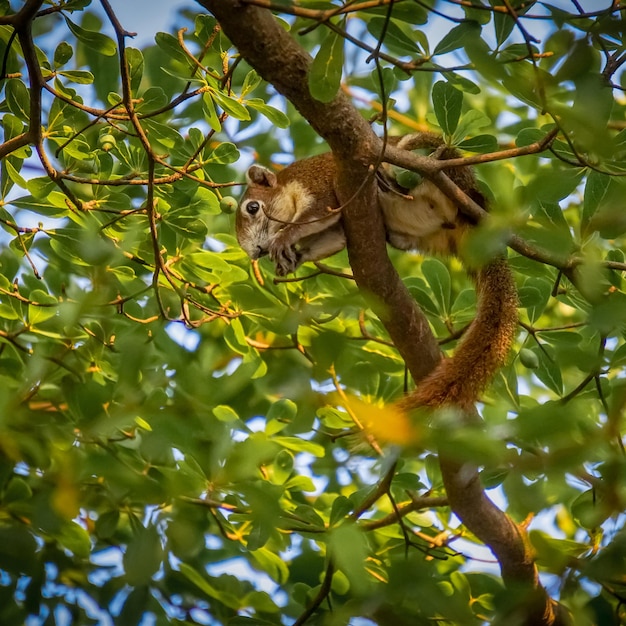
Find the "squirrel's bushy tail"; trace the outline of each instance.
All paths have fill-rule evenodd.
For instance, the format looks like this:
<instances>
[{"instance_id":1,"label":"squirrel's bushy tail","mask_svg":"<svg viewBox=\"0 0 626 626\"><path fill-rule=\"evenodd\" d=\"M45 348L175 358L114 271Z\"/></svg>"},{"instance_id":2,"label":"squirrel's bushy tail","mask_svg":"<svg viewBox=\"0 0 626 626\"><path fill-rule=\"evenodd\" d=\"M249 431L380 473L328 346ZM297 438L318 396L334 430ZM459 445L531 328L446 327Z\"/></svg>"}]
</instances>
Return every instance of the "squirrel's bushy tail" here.
<instances>
[{"instance_id":1,"label":"squirrel's bushy tail","mask_svg":"<svg viewBox=\"0 0 626 626\"><path fill-rule=\"evenodd\" d=\"M478 305L476 316L463 336L451 358L442 360L428 376L419 382L416 389L398 403L401 408L408 410L422 406L434 408L452 405L467 411L472 407L499 368L504 364L516 333L518 297L512 273L505 259L498 258L480 269L475 275Z\"/></svg>"}]
</instances>

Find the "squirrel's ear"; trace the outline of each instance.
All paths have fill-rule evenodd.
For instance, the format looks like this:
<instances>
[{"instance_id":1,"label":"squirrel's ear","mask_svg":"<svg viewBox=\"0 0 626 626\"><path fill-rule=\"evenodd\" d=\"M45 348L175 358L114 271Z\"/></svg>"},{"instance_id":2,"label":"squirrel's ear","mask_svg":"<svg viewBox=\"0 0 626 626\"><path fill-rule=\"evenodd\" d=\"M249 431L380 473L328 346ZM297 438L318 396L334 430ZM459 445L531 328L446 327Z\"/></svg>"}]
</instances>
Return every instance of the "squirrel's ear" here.
<instances>
[{"instance_id":1,"label":"squirrel's ear","mask_svg":"<svg viewBox=\"0 0 626 626\"><path fill-rule=\"evenodd\" d=\"M252 165L248 170L246 175L248 184L253 184L258 186L273 187L277 185L277 179L275 174L270 170L262 166L256 165Z\"/></svg>"}]
</instances>

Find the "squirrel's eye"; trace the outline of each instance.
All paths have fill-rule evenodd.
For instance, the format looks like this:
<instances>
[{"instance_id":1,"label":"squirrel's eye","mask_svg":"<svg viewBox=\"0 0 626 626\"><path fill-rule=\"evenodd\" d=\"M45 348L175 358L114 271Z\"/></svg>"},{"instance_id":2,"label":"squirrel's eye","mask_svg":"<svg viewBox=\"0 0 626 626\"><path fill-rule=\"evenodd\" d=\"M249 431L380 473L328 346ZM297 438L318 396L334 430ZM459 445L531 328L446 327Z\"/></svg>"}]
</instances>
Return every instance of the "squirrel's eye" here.
<instances>
[{"instance_id":1,"label":"squirrel's eye","mask_svg":"<svg viewBox=\"0 0 626 626\"><path fill-rule=\"evenodd\" d=\"M260 203L257 201L251 201L247 203L245 208L246 212L250 215L255 215L260 209Z\"/></svg>"}]
</instances>

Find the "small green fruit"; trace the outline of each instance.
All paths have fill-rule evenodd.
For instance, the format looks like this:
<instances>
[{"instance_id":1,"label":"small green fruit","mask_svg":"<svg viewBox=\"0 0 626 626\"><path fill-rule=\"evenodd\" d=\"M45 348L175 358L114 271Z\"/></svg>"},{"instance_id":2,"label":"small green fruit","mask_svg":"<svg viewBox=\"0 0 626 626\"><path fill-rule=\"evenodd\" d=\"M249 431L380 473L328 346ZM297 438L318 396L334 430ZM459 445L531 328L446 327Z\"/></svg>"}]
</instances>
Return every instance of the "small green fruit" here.
<instances>
[{"instance_id":1,"label":"small green fruit","mask_svg":"<svg viewBox=\"0 0 626 626\"><path fill-rule=\"evenodd\" d=\"M423 179L421 175L415 172L407 170L402 170L397 173L396 178L398 184L406 189L412 189L421 183Z\"/></svg>"},{"instance_id":2,"label":"small green fruit","mask_svg":"<svg viewBox=\"0 0 626 626\"><path fill-rule=\"evenodd\" d=\"M224 196L220 202L220 209L223 213L230 214L234 213L238 205L237 201L234 197L230 196Z\"/></svg>"},{"instance_id":3,"label":"small green fruit","mask_svg":"<svg viewBox=\"0 0 626 626\"><path fill-rule=\"evenodd\" d=\"M534 352L526 348L522 348L519 353L520 362L528 369L537 369L539 366L539 361L538 357Z\"/></svg>"},{"instance_id":4,"label":"small green fruit","mask_svg":"<svg viewBox=\"0 0 626 626\"><path fill-rule=\"evenodd\" d=\"M100 136L99 141L102 149L107 152L111 150L116 144L116 138L111 134L105 134Z\"/></svg>"}]
</instances>

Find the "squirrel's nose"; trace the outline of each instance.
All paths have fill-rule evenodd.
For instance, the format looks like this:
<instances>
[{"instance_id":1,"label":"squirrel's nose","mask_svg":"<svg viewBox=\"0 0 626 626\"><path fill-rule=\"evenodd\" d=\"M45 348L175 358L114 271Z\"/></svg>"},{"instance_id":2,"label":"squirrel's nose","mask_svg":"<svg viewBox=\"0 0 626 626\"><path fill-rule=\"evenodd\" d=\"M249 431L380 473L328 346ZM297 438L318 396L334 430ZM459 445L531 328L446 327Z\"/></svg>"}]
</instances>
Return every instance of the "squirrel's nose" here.
<instances>
[{"instance_id":1,"label":"squirrel's nose","mask_svg":"<svg viewBox=\"0 0 626 626\"><path fill-rule=\"evenodd\" d=\"M268 250L259 245L256 246L255 255L255 259L261 258L262 257L268 254Z\"/></svg>"}]
</instances>

